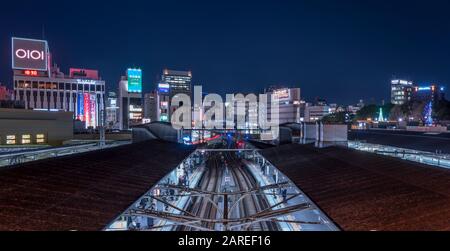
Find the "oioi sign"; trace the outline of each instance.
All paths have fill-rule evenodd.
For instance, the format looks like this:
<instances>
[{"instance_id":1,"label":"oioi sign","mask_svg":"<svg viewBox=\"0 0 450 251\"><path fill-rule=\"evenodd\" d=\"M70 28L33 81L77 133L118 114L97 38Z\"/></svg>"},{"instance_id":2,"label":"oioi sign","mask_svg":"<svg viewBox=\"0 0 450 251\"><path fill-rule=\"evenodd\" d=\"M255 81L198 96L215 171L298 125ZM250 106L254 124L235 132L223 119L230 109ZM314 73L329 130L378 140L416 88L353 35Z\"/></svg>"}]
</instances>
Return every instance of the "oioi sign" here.
<instances>
[{"instance_id":1,"label":"oioi sign","mask_svg":"<svg viewBox=\"0 0 450 251\"><path fill-rule=\"evenodd\" d=\"M40 40L20 38L12 37L12 69L28 70L47 71L48 69L48 43L44 40Z\"/></svg>"}]
</instances>

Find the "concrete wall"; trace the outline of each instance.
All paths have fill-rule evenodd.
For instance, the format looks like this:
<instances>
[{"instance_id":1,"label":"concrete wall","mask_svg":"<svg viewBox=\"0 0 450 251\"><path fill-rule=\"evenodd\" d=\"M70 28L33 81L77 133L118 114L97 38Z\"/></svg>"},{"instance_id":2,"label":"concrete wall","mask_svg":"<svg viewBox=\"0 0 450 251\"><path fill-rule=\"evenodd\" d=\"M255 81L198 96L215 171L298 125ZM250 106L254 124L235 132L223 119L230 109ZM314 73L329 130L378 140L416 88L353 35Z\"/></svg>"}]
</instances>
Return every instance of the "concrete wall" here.
<instances>
[{"instance_id":1,"label":"concrete wall","mask_svg":"<svg viewBox=\"0 0 450 251\"><path fill-rule=\"evenodd\" d=\"M347 125L331 124L323 124L320 129L321 129L320 137L319 141L324 142L343 142L348 141L348 127Z\"/></svg>"},{"instance_id":2,"label":"concrete wall","mask_svg":"<svg viewBox=\"0 0 450 251\"><path fill-rule=\"evenodd\" d=\"M303 125L304 129L303 134L303 139L309 140L313 140L317 139L317 133L316 124L314 123L304 123Z\"/></svg>"},{"instance_id":3,"label":"concrete wall","mask_svg":"<svg viewBox=\"0 0 450 251\"><path fill-rule=\"evenodd\" d=\"M21 109L0 109L0 145L6 144L6 135L16 135L16 144L21 144L22 135L27 134L31 135L32 144L36 144L36 134L44 134L46 139L46 144L56 146L61 145L65 141L73 139L73 112L57 112L37 111Z\"/></svg>"}]
</instances>

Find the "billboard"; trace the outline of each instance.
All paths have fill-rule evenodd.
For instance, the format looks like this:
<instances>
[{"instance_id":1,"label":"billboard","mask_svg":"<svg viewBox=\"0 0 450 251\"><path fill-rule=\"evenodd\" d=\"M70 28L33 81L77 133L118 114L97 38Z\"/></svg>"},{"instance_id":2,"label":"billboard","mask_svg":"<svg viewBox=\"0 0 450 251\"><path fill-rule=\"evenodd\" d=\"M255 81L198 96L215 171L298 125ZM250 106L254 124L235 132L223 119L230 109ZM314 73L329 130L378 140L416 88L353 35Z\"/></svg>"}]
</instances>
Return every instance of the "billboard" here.
<instances>
[{"instance_id":1,"label":"billboard","mask_svg":"<svg viewBox=\"0 0 450 251\"><path fill-rule=\"evenodd\" d=\"M95 128L97 123L97 109L96 100L96 96L95 94L91 94L90 96L90 100L89 105L90 105L89 109L90 113L89 111L90 116L89 123L88 127L89 126Z\"/></svg>"},{"instance_id":2,"label":"billboard","mask_svg":"<svg viewBox=\"0 0 450 251\"><path fill-rule=\"evenodd\" d=\"M84 97L83 93L78 93L77 98L77 119L79 119L81 121L85 121L84 114Z\"/></svg>"},{"instance_id":3,"label":"billboard","mask_svg":"<svg viewBox=\"0 0 450 251\"><path fill-rule=\"evenodd\" d=\"M47 71L48 69L48 46L47 41L43 40L26 39L22 38L18 38L12 37L12 69L28 70Z\"/></svg>"},{"instance_id":4,"label":"billboard","mask_svg":"<svg viewBox=\"0 0 450 251\"><path fill-rule=\"evenodd\" d=\"M142 71L139 69L128 69L127 71L128 81L127 90L128 92L137 93L142 93Z\"/></svg>"},{"instance_id":5,"label":"billboard","mask_svg":"<svg viewBox=\"0 0 450 251\"><path fill-rule=\"evenodd\" d=\"M169 84L161 83L159 84L158 85L158 89L160 93L169 93L170 87L170 85Z\"/></svg>"},{"instance_id":6,"label":"billboard","mask_svg":"<svg viewBox=\"0 0 450 251\"><path fill-rule=\"evenodd\" d=\"M285 101L290 99L290 90L286 88L284 89L282 89L274 90L273 95L275 95L278 99L280 101Z\"/></svg>"},{"instance_id":7,"label":"billboard","mask_svg":"<svg viewBox=\"0 0 450 251\"><path fill-rule=\"evenodd\" d=\"M84 107L84 120L82 120L86 122L86 127L89 127L90 125L90 95L87 93L83 93L83 97L84 97L83 101Z\"/></svg>"}]
</instances>

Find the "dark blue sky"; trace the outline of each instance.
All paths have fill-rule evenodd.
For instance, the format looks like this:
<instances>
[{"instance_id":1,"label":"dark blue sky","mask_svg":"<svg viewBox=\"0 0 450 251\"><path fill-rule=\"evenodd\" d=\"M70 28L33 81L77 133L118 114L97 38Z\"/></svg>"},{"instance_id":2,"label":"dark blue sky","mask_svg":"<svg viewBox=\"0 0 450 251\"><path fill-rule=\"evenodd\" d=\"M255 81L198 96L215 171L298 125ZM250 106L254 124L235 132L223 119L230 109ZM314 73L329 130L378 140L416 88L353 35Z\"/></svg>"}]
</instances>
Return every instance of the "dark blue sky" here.
<instances>
[{"instance_id":1,"label":"dark blue sky","mask_svg":"<svg viewBox=\"0 0 450 251\"><path fill-rule=\"evenodd\" d=\"M136 66L143 68L145 90L150 91L163 68L192 70L195 84L203 85L205 91L223 94L235 92L257 92L270 85L277 84L302 87L302 96L309 100L319 96L333 102L348 104L355 103L361 98L371 100L389 99L389 81L393 75L409 78L419 82L435 82L446 85L450 80L450 2L445 0L412 1L364 0L336 0L282 1L224 0L104 1L39 1L2 2L0 12L0 82L11 83L10 36L42 38L42 25L55 61L66 73L69 67L97 68L111 90L115 89L119 79L127 67Z\"/></svg>"}]
</instances>

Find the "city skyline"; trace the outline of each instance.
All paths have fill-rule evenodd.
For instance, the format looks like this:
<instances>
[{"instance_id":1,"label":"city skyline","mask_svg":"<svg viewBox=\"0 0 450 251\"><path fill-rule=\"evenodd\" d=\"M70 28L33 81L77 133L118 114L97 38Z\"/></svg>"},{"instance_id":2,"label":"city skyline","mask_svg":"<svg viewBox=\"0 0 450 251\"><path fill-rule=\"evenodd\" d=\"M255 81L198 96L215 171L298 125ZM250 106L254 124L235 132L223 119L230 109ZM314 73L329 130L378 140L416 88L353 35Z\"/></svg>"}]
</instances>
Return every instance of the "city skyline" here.
<instances>
[{"instance_id":1,"label":"city skyline","mask_svg":"<svg viewBox=\"0 0 450 251\"><path fill-rule=\"evenodd\" d=\"M377 3L373 1L358 4L351 1L327 2L325 8L319 9L320 3L303 3L266 1L254 6L249 2L243 3L237 8L232 8L221 3L212 4L202 1L187 3L171 1L164 3L136 3L135 8L126 5L121 11L116 4L104 6L99 3L80 3L84 10L81 14L62 3L57 8L45 3L35 6L43 11L39 15L33 12L33 2L23 12L28 18L22 21L12 16L21 6L7 3L13 11L2 13L3 20L0 31L1 50L0 71L0 81L11 87L10 37L14 36L47 39L55 62L66 72L71 67L99 69L109 91L116 91L120 78L128 67L139 67L143 69L144 92L149 92L155 88L161 70L165 68L193 71L193 84L204 86L205 91L223 94L234 92L259 92L271 85L281 85L301 88L304 99L311 102L317 97L326 98L330 103L355 104L360 99L370 102L388 101L390 94L390 80L395 77L412 80L417 83L436 83L447 87L450 74L446 72L446 56L450 54L446 40L450 42L448 18L438 14L450 4L440 0L428 5L398 1L394 3ZM73 20L52 14L59 8L69 11L68 16L78 17ZM106 13L119 12L118 16L97 13L100 8ZM98 17L98 22L89 22L89 17ZM404 10L398 13L394 12L390 8ZM41 21L29 23L30 18Z\"/></svg>"},{"instance_id":2,"label":"city skyline","mask_svg":"<svg viewBox=\"0 0 450 251\"><path fill-rule=\"evenodd\" d=\"M99 1L38 1L2 2L0 12L0 208L0 232L66 232L69 239L74 232L110 232L111 237L77 237L64 243L81 243L82 239L124 244L129 241L144 247L248 248L288 246L287 250L305 246L304 239L316 246L325 241L302 237L302 232L375 232L450 231L450 101L447 90L450 86L450 29L450 0L411 1L347 0L181 0L113 2ZM29 242L7 234L15 245ZM56 243L53 235L44 244ZM367 244L386 242L368 239ZM124 239L118 235L130 231Z\"/></svg>"}]
</instances>

